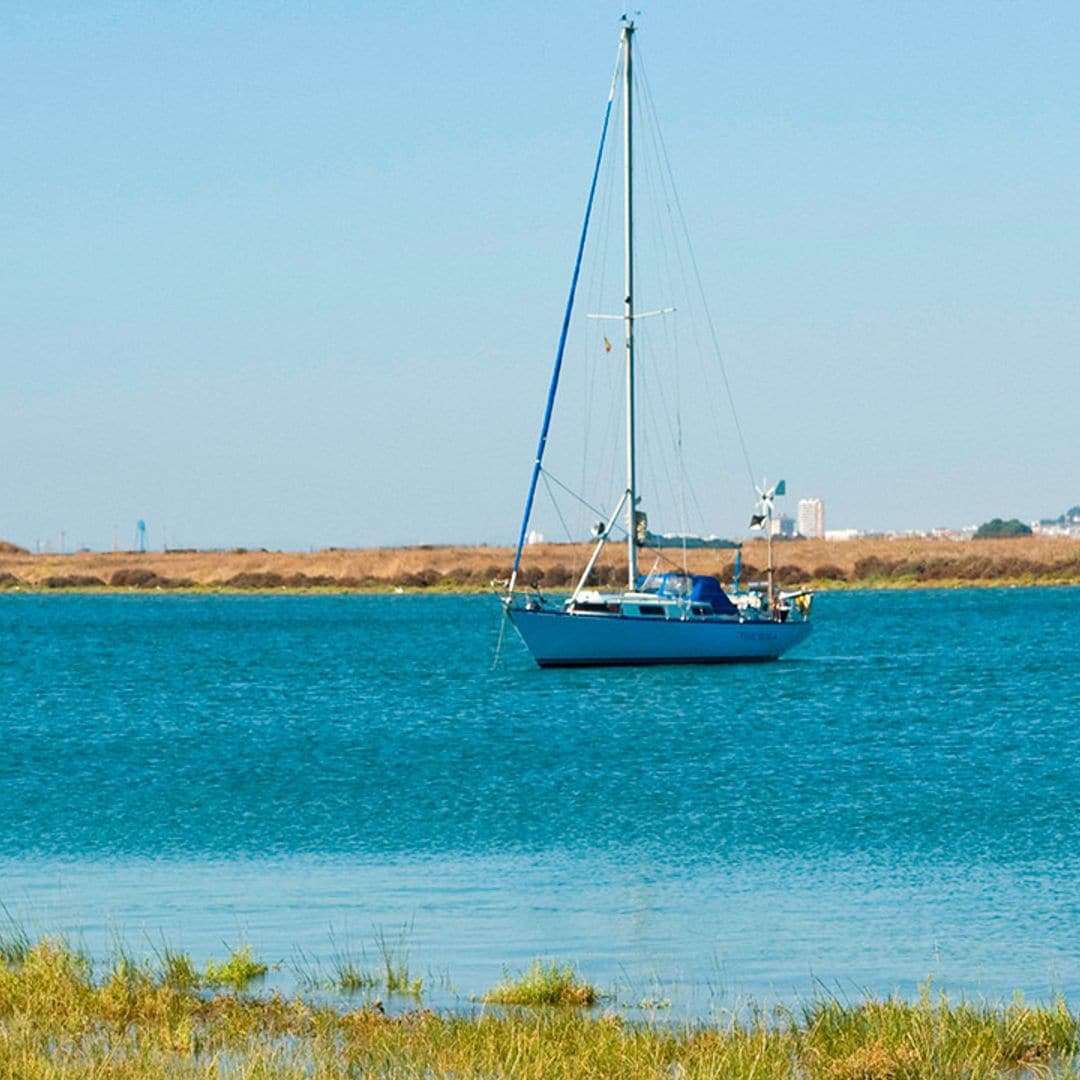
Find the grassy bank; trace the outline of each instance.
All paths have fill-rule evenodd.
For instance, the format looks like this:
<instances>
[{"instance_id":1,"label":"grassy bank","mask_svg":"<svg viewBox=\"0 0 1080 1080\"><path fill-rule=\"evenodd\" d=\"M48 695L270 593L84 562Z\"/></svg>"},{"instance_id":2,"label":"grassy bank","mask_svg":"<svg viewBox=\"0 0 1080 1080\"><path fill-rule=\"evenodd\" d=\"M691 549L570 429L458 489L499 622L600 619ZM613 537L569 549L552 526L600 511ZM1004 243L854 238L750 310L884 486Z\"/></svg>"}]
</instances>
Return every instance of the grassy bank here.
<instances>
[{"instance_id":1,"label":"grassy bank","mask_svg":"<svg viewBox=\"0 0 1080 1080\"><path fill-rule=\"evenodd\" d=\"M313 552L226 551L126 552L39 555L0 549L0 590L39 591L162 591L295 592L318 591L487 591L508 576L513 554L509 548L424 545L406 548L336 549ZM774 558L779 580L784 586L899 588L917 586L1080 584L1080 541L1056 537L1023 537L1014 539L959 542L933 539L867 538L845 541L793 541L776 544ZM527 547L521 574L521 582L553 591L563 590L576 581L588 553L586 545L548 544ZM735 552L729 549L688 551L686 561L689 570L732 580ZM597 584L621 583L625 573L625 551L611 544L596 569ZM762 577L768 561L763 540L744 544L742 581ZM667 550L657 565L660 569L682 567L682 552Z\"/></svg>"},{"instance_id":2,"label":"grassy bank","mask_svg":"<svg viewBox=\"0 0 1080 1080\"><path fill-rule=\"evenodd\" d=\"M393 1017L375 1000L343 1011L296 998L250 996L200 975L182 957L167 952L153 965L120 957L98 973L87 959L58 941L9 941L0 955L0 1076L21 1078L236 1077L632 1077L969 1078L1017 1076L1074 1076L1080 1023L1061 1001L1049 1007L955 1003L927 989L916 1003L892 999L848 1003L822 997L802 1007L698 1024L627 1022L602 1007L587 1009L547 1001L580 1001L585 984L565 965L538 966L492 991L502 1000L538 994L541 1004L510 1008L486 1006L471 1014L436 1014L415 1004ZM575 992L569 999L547 996L568 986ZM247 954L242 965L249 974L253 958Z\"/></svg>"}]
</instances>

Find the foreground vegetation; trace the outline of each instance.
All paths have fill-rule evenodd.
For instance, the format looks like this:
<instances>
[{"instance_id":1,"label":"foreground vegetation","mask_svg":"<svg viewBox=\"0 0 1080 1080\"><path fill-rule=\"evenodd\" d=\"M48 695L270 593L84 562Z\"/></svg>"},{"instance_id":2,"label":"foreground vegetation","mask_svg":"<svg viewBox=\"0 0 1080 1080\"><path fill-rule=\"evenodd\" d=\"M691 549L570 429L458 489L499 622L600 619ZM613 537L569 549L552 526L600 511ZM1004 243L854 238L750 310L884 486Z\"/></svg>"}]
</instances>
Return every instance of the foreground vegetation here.
<instances>
[{"instance_id":1,"label":"foreground vegetation","mask_svg":"<svg viewBox=\"0 0 1080 1080\"><path fill-rule=\"evenodd\" d=\"M195 591L487 591L505 580L514 556L510 548L423 545L409 548L330 549L307 553L252 551L86 552L64 555L35 555L0 544L0 590ZM960 542L928 538L860 538L847 541L801 540L775 544L774 556L779 580L786 588L809 584L816 588L947 586L990 584L1080 584L1080 542L1069 537L1025 536ZM523 584L558 592L575 582L589 550L586 545L544 544L527 547L520 578ZM686 552L686 564L692 572L713 574L730 583L736 555L732 549L699 549ZM597 584L621 583L625 574L625 552L611 544L596 567ZM742 548L742 582L762 577L768 560L763 540L748 541ZM668 548L657 566L662 569L683 566L683 552Z\"/></svg>"},{"instance_id":2,"label":"foreground vegetation","mask_svg":"<svg viewBox=\"0 0 1080 1080\"><path fill-rule=\"evenodd\" d=\"M917 1003L894 999L848 1003L822 997L795 1011L755 1012L701 1024L657 1024L623 1020L611 1012L553 1004L440 1015L415 1006L391 1017L377 1000L345 1010L282 996L257 997L215 990L177 955L167 953L154 964L137 964L122 956L96 975L89 960L59 941L9 941L0 955L0 1076L21 1078L354 1077L647 1077L950 1078L1074 1076L1080 1024L1061 1001L1049 1007L955 1003L926 989ZM570 967L538 964L494 993L502 998L516 987L586 986Z\"/></svg>"},{"instance_id":3,"label":"foreground vegetation","mask_svg":"<svg viewBox=\"0 0 1080 1080\"><path fill-rule=\"evenodd\" d=\"M599 996L594 986L579 979L572 964L561 965L556 961L546 962L537 958L518 979L508 977L485 996L484 1001L494 1004L524 1006L592 1006L597 1003Z\"/></svg>"}]
</instances>

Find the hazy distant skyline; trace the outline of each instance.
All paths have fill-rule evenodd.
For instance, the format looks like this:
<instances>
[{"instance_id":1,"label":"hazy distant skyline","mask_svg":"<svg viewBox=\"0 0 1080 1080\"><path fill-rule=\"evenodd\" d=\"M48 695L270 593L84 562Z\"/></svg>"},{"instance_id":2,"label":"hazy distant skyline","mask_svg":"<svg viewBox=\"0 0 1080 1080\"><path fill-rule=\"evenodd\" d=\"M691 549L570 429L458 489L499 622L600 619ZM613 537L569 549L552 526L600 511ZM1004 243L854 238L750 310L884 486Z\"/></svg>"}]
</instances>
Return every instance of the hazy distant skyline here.
<instances>
[{"instance_id":1,"label":"hazy distant skyline","mask_svg":"<svg viewBox=\"0 0 1080 1080\"><path fill-rule=\"evenodd\" d=\"M130 545L141 518L154 545L233 546L296 548L436 542L512 542L520 517L622 9L603 5L344 5L5 5L0 11L0 77L5 165L0 177L0 539L101 548ZM788 514L805 495L825 499L828 528L907 529L1055 515L1080 500L1080 214L1080 125L1073 72L1080 10L1066 3L727 7L691 2L643 11L639 39L756 469L788 481ZM753 493L724 487L708 531L743 536ZM780 400L799 418L783 428L758 422Z\"/></svg>"}]
</instances>

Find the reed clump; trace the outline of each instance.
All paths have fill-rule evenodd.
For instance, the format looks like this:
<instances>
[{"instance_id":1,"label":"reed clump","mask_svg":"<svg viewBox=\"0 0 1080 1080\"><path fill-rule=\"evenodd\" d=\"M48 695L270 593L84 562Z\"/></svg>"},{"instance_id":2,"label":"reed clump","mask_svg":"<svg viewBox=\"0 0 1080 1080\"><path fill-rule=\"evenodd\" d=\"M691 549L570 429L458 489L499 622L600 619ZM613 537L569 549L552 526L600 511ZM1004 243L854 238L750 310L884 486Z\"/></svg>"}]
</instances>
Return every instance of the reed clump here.
<instances>
[{"instance_id":1,"label":"reed clump","mask_svg":"<svg viewBox=\"0 0 1080 1080\"><path fill-rule=\"evenodd\" d=\"M406 943L412 927L408 926L402 927L397 944L393 943L388 939L384 930L380 927L376 933L376 945L380 955L384 978L383 984L388 993L409 996L419 1000L423 987L423 979L412 975L409 968L409 952Z\"/></svg>"},{"instance_id":2,"label":"reed clump","mask_svg":"<svg viewBox=\"0 0 1080 1080\"><path fill-rule=\"evenodd\" d=\"M45 939L0 957L0 1076L32 1080L49 1077L142 1078L271 1077L281 1079L350 1076L455 1077L798 1078L802 1080L937 1080L1075 1076L1080 1024L1061 999L1048 1006L1029 1005L1020 998L1004 1006L951 1001L927 987L916 1002L893 998L849 1003L822 996L798 1010L749 1010L704 1024L647 1023L582 1009L550 1008L439 1014L418 1008L390 1017L377 1002L344 1011L295 997L216 993L193 983L194 966L180 954L161 954L156 963L137 963L121 954L97 975L90 960L61 940ZM541 968L565 977L568 965L548 964Z\"/></svg>"},{"instance_id":3,"label":"reed clump","mask_svg":"<svg viewBox=\"0 0 1080 1080\"><path fill-rule=\"evenodd\" d=\"M347 994L353 994L366 990L378 989L380 982L379 977L351 958L341 958L335 961L333 968L333 975L329 984L331 988ZM417 996L420 988L417 987Z\"/></svg>"},{"instance_id":4,"label":"reed clump","mask_svg":"<svg viewBox=\"0 0 1080 1080\"><path fill-rule=\"evenodd\" d=\"M332 990L351 995L380 988L381 982L380 976L369 964L362 946L358 957L347 940L341 945L331 931L331 941L333 951L330 963L331 976L322 984ZM392 963L388 965L384 955L384 964L388 967L393 967ZM384 935L379 931L378 937L384 939Z\"/></svg>"},{"instance_id":5,"label":"reed clump","mask_svg":"<svg viewBox=\"0 0 1080 1080\"><path fill-rule=\"evenodd\" d=\"M202 983L202 979L189 954L176 952L166 946L162 958L161 980L164 985L169 986L179 991L190 991L198 989Z\"/></svg>"},{"instance_id":6,"label":"reed clump","mask_svg":"<svg viewBox=\"0 0 1080 1080\"><path fill-rule=\"evenodd\" d=\"M484 1001L495 1004L522 1006L572 1006L587 1007L596 1004L600 996L595 987L579 978L574 965L535 959L518 979L506 978L484 996Z\"/></svg>"},{"instance_id":7,"label":"reed clump","mask_svg":"<svg viewBox=\"0 0 1080 1080\"><path fill-rule=\"evenodd\" d=\"M208 960L203 981L209 987L226 986L239 990L243 990L256 980L261 978L268 972L268 965L255 959L250 945L245 945L232 950L226 961L218 963L212 959Z\"/></svg>"}]
</instances>

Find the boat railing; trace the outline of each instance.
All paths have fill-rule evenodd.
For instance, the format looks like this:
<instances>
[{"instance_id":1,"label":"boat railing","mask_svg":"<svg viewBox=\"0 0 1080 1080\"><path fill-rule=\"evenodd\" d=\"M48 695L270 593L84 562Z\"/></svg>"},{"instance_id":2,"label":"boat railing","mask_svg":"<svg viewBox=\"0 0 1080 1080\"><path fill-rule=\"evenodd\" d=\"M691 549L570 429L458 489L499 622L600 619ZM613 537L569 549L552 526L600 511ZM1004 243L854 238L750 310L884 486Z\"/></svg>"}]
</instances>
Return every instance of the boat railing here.
<instances>
[{"instance_id":1,"label":"boat railing","mask_svg":"<svg viewBox=\"0 0 1080 1080\"><path fill-rule=\"evenodd\" d=\"M741 617L747 620L785 622L809 622L813 596L812 591L804 589L791 592L779 592L774 595L770 606L768 587L765 583L752 583L741 590L729 593L730 598L739 611Z\"/></svg>"}]
</instances>

